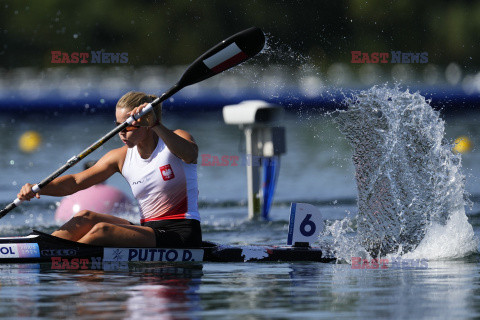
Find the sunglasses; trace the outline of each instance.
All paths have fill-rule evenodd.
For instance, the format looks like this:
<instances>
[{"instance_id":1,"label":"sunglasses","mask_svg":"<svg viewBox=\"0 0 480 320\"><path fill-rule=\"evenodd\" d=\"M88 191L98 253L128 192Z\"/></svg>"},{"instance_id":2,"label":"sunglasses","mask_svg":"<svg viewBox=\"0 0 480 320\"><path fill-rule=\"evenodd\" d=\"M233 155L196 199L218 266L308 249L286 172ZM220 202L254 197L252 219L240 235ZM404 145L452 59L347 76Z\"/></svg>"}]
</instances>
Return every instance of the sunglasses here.
<instances>
[{"instance_id":1,"label":"sunglasses","mask_svg":"<svg viewBox=\"0 0 480 320\"><path fill-rule=\"evenodd\" d=\"M128 126L119 132L128 132L137 130L137 129L141 127L139 126L130 125ZM115 121L115 126L118 126L123 123L120 123Z\"/></svg>"}]
</instances>

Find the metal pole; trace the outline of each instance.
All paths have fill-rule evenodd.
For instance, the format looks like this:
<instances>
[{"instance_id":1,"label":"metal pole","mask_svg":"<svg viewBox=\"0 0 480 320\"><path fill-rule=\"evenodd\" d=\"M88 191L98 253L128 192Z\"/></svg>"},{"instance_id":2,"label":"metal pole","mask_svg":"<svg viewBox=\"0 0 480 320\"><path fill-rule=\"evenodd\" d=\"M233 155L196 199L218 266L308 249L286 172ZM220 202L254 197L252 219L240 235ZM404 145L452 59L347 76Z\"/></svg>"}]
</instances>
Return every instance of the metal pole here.
<instances>
[{"instance_id":1,"label":"metal pole","mask_svg":"<svg viewBox=\"0 0 480 320\"><path fill-rule=\"evenodd\" d=\"M251 126L246 126L244 131L246 139L246 157L247 179L248 205L248 215L249 219L259 219L261 215L260 179L261 169L260 162L260 158L258 155L258 129L254 128Z\"/></svg>"}]
</instances>

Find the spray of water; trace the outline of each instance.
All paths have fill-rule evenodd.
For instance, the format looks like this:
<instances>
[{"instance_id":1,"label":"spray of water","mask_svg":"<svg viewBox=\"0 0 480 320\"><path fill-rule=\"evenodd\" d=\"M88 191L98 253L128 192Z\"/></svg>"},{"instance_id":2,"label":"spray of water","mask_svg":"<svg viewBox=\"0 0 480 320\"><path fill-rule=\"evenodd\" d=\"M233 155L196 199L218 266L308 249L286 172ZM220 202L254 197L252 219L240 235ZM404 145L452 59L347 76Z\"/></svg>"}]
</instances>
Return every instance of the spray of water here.
<instances>
[{"instance_id":1,"label":"spray of water","mask_svg":"<svg viewBox=\"0 0 480 320\"><path fill-rule=\"evenodd\" d=\"M439 115L420 94L402 91L398 88L374 87L346 100L347 110L338 112L336 121L340 129L352 146L358 192L358 215L354 220L349 217L330 226L330 232L333 237L337 256L347 261L354 256L384 256L391 254L431 259L466 256L479 246L465 214L465 178L461 171L461 157L451 151L451 146L444 139L444 122ZM352 224L356 227L356 233L352 233Z\"/></svg>"},{"instance_id":2,"label":"spray of water","mask_svg":"<svg viewBox=\"0 0 480 320\"><path fill-rule=\"evenodd\" d=\"M236 81L241 81L246 86L250 86L254 84L259 93L266 98L273 100L282 96L283 100L287 99L295 103L301 103L302 98L311 98L323 95L326 87L319 70L312 58L296 51L280 39L269 33L266 33L266 43L261 53L251 60L238 67L228 71L229 75L239 76ZM295 90L299 87L300 91Z\"/></svg>"}]
</instances>

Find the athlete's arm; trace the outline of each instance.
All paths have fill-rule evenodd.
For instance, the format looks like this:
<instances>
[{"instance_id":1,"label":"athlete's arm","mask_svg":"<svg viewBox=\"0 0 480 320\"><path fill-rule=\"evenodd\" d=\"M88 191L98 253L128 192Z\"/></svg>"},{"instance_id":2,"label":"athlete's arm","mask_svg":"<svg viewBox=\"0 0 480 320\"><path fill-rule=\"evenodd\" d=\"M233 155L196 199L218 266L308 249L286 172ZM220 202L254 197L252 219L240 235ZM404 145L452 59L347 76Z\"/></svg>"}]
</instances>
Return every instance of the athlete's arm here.
<instances>
[{"instance_id":1,"label":"athlete's arm","mask_svg":"<svg viewBox=\"0 0 480 320\"><path fill-rule=\"evenodd\" d=\"M186 163L196 163L198 155L198 147L193 137L186 131L179 129L173 131L167 128L159 121L154 124L156 117L145 117L145 116L132 123L135 125L148 126L162 139L170 151ZM145 103L135 108L129 114L137 114L148 104Z\"/></svg>"},{"instance_id":2,"label":"athlete's arm","mask_svg":"<svg viewBox=\"0 0 480 320\"><path fill-rule=\"evenodd\" d=\"M179 129L174 131L167 129L161 122L152 128L152 129L164 142L170 151L185 162L188 163L196 163L198 155L198 147L193 137L186 131Z\"/></svg>"},{"instance_id":3,"label":"athlete's arm","mask_svg":"<svg viewBox=\"0 0 480 320\"><path fill-rule=\"evenodd\" d=\"M119 172L119 162L125 157L126 147L110 151L105 155L93 166L79 173L66 175L57 178L41 189L38 194L34 194L31 189L33 185L28 183L23 186L17 197L21 200L29 200L35 196L38 198L42 195L57 196L66 196L87 188L104 181L114 174L115 172Z\"/></svg>"}]
</instances>

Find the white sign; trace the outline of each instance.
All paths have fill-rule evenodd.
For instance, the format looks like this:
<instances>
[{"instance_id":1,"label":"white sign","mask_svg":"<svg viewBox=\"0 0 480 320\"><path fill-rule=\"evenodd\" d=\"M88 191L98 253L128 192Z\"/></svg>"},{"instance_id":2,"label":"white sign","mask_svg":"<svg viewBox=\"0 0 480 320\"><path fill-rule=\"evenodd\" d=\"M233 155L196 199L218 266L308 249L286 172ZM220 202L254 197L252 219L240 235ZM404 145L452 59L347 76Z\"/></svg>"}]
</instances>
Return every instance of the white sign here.
<instances>
[{"instance_id":1,"label":"white sign","mask_svg":"<svg viewBox=\"0 0 480 320\"><path fill-rule=\"evenodd\" d=\"M321 213L315 206L305 203L292 203L291 207L289 229L287 243L287 245L291 245L297 242L306 242L310 244L318 239L318 234L324 230L324 221Z\"/></svg>"},{"instance_id":2,"label":"white sign","mask_svg":"<svg viewBox=\"0 0 480 320\"><path fill-rule=\"evenodd\" d=\"M37 243L9 243L5 244L0 244L0 259L17 258L36 258L40 257L39 247Z\"/></svg>"},{"instance_id":3,"label":"white sign","mask_svg":"<svg viewBox=\"0 0 480 320\"><path fill-rule=\"evenodd\" d=\"M103 261L152 261L171 262L194 261L203 261L204 250L200 249L175 249L153 248L104 248L104 254Z\"/></svg>"}]
</instances>

